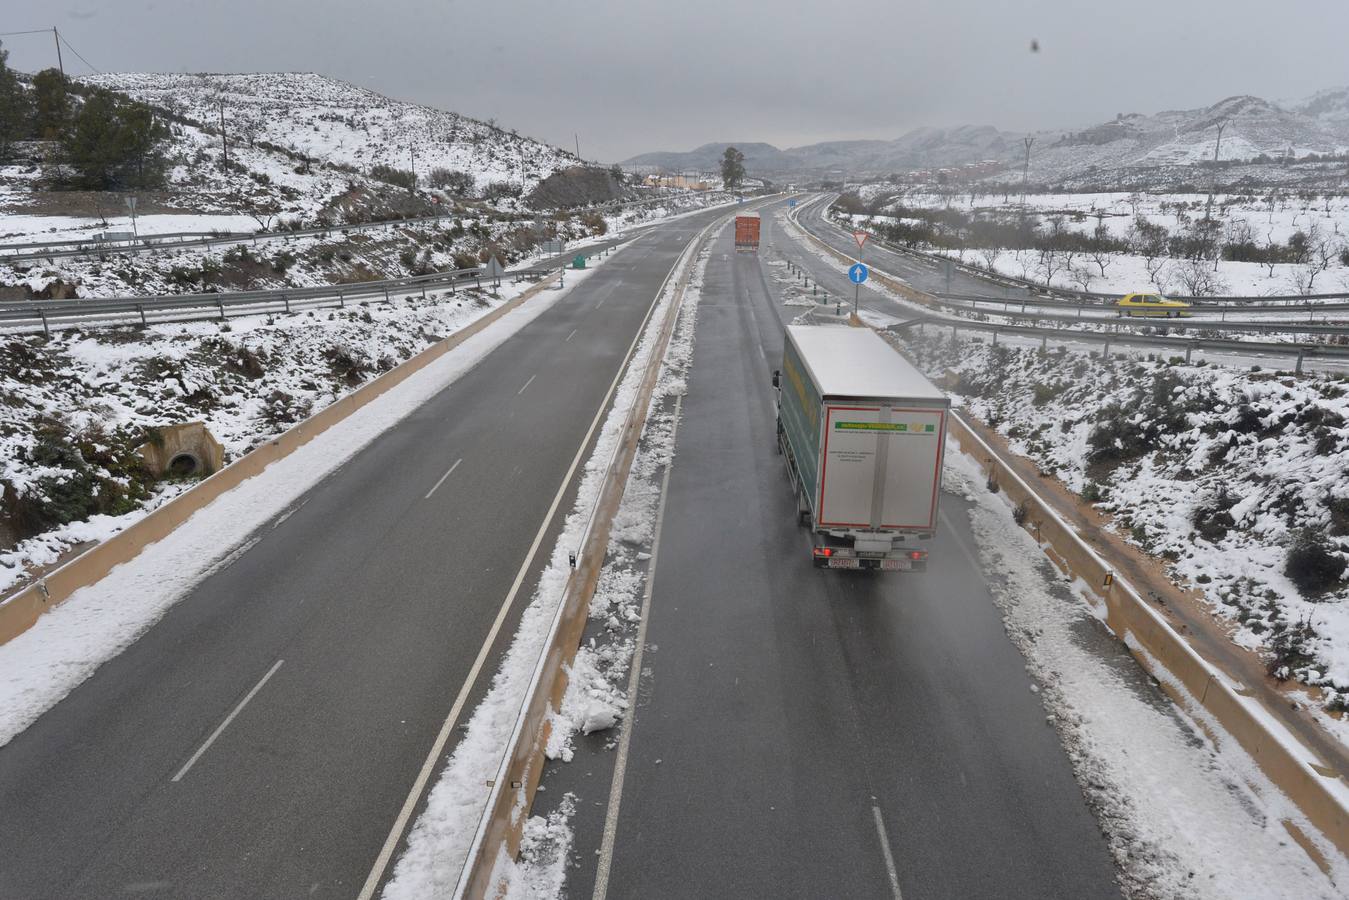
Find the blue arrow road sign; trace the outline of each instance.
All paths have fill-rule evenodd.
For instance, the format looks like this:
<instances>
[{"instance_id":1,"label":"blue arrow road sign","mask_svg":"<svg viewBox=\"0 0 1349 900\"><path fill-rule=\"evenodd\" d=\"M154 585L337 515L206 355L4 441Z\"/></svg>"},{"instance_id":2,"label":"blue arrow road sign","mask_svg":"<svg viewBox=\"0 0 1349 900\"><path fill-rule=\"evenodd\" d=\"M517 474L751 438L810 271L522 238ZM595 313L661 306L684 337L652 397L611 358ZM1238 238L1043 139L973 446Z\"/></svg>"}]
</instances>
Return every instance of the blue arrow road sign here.
<instances>
[{"instance_id":1,"label":"blue arrow road sign","mask_svg":"<svg viewBox=\"0 0 1349 900\"><path fill-rule=\"evenodd\" d=\"M797 202L794 198L788 200L788 204L789 208L797 206Z\"/></svg>"},{"instance_id":2,"label":"blue arrow road sign","mask_svg":"<svg viewBox=\"0 0 1349 900\"><path fill-rule=\"evenodd\" d=\"M848 271L849 278L852 283L859 285L867 280L869 273L868 269L863 263L855 263Z\"/></svg>"}]
</instances>

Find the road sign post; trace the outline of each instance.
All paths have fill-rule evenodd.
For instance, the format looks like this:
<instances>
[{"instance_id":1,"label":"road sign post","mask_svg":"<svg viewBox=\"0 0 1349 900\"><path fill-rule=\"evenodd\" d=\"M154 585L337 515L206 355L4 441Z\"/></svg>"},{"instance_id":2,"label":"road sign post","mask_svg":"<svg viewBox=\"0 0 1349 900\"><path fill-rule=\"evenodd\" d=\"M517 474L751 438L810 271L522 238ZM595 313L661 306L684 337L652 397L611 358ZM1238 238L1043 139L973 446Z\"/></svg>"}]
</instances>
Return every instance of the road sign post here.
<instances>
[{"instance_id":1,"label":"road sign post","mask_svg":"<svg viewBox=\"0 0 1349 900\"><path fill-rule=\"evenodd\" d=\"M860 285L867 280L869 273L867 266L861 262L857 262L848 269L848 277L855 287L854 307L853 314L857 315L859 302Z\"/></svg>"}]
</instances>

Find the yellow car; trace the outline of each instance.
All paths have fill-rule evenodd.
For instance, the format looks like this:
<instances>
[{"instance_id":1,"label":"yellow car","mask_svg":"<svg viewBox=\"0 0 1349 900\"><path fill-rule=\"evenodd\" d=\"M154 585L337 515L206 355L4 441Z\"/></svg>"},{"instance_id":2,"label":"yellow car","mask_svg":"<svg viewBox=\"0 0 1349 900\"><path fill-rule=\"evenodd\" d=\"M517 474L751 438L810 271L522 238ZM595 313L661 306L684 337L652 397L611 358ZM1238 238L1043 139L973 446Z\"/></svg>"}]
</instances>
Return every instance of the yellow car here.
<instances>
[{"instance_id":1,"label":"yellow car","mask_svg":"<svg viewBox=\"0 0 1349 900\"><path fill-rule=\"evenodd\" d=\"M1148 316L1174 318L1190 316L1192 304L1186 301L1171 299L1157 293L1129 293L1116 302L1117 316Z\"/></svg>"}]
</instances>

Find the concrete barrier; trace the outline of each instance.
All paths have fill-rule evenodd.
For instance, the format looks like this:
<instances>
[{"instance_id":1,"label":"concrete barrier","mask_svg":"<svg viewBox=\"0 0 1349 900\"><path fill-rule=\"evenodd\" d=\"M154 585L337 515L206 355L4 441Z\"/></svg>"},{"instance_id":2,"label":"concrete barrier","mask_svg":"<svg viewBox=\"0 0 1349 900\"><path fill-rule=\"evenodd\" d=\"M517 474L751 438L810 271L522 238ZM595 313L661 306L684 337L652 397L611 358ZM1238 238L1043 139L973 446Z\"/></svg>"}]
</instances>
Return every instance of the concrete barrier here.
<instances>
[{"instance_id":1,"label":"concrete barrier","mask_svg":"<svg viewBox=\"0 0 1349 900\"><path fill-rule=\"evenodd\" d=\"M65 600L76 591L105 577L113 568L134 558L147 546L162 539L211 501L280 460L478 333L546 288L555 278L550 277L526 291L321 410L265 444L259 446L117 534L100 543L31 584L0 601L0 645L29 629L44 612Z\"/></svg>"},{"instance_id":2,"label":"concrete barrier","mask_svg":"<svg viewBox=\"0 0 1349 900\"><path fill-rule=\"evenodd\" d=\"M1106 624L1178 705L1193 712L1204 711L1253 758L1265 774L1342 854L1349 858L1349 788L1341 777L1291 734L1261 704L1201 656L1044 501L956 412L949 417L949 432L965 452L975 458L1013 504L1026 504L1026 525L1059 567L1088 585L1105 606ZM1296 840L1324 868L1324 861L1292 822L1284 822Z\"/></svg>"}]
</instances>

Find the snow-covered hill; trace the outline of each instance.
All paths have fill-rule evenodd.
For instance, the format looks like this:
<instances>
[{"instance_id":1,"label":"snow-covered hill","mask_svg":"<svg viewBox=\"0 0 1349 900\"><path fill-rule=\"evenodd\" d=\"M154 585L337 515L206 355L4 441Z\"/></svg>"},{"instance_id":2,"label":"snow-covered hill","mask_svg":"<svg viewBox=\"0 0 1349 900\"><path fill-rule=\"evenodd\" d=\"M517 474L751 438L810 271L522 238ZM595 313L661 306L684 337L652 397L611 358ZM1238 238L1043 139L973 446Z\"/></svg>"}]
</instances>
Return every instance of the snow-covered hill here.
<instances>
[{"instance_id":1,"label":"snow-covered hill","mask_svg":"<svg viewBox=\"0 0 1349 900\"><path fill-rule=\"evenodd\" d=\"M1218 124L1224 124L1220 159L1229 163L1267 157L1270 161L1349 153L1349 87L1319 92L1311 98L1278 104L1253 96L1233 96L1199 109L1163 111L1152 115L1126 114L1080 131L1056 130L1033 133L1030 178L1049 183L1098 178L1107 181L1125 181L1148 171L1159 181L1192 178L1184 169L1214 159ZM992 160L1019 178L1027 133L1002 131L987 125L950 128L918 128L890 141L836 141L782 150L767 144L746 145L746 164L752 174L866 177L910 170L963 166ZM689 153L651 153L628 161L673 169L706 167L724 144L711 144Z\"/></svg>"},{"instance_id":2,"label":"snow-covered hill","mask_svg":"<svg viewBox=\"0 0 1349 900\"><path fill-rule=\"evenodd\" d=\"M529 188L558 169L578 162L572 153L456 113L396 100L344 82L311 73L263 73L259 74L111 74L91 76L85 81L119 91L216 130L223 105L226 132L240 145L264 141L319 162L338 163L366 172L378 164L408 171L414 167L423 176L435 167L469 173L480 188L499 181Z\"/></svg>"}]
</instances>

